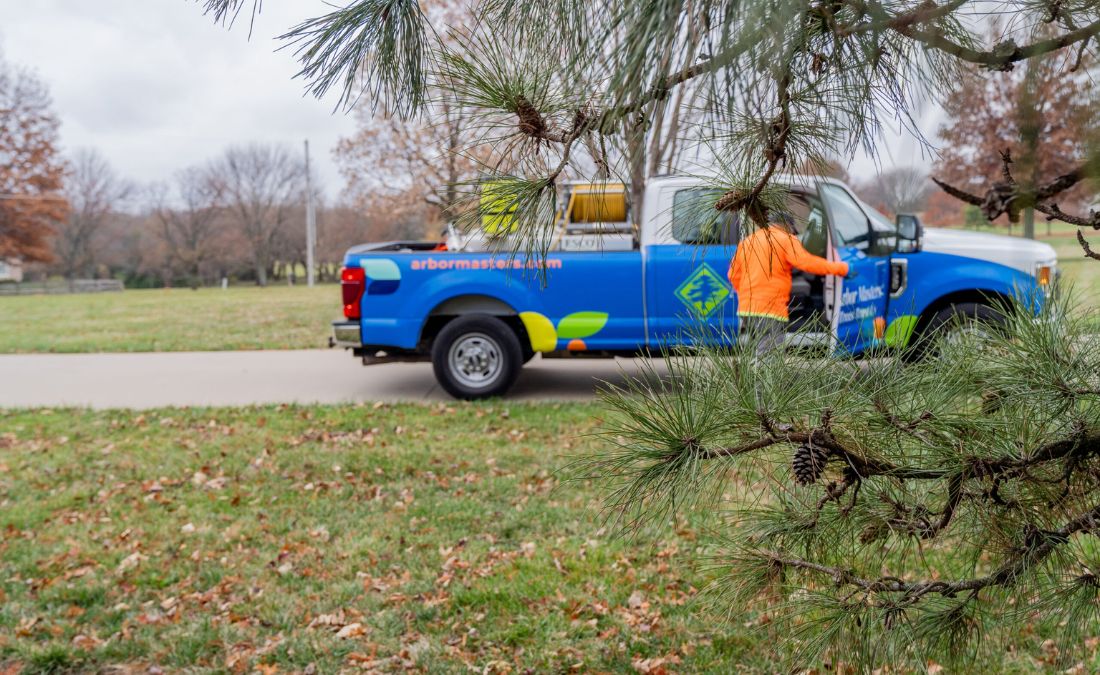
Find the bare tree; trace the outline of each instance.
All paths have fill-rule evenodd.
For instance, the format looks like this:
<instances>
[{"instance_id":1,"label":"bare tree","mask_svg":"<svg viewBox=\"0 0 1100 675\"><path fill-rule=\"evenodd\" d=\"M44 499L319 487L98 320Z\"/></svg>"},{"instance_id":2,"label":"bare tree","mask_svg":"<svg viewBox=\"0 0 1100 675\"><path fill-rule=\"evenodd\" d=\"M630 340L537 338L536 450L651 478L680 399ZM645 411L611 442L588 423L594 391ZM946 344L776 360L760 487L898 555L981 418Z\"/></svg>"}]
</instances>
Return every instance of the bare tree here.
<instances>
[{"instance_id":1,"label":"bare tree","mask_svg":"<svg viewBox=\"0 0 1100 675\"><path fill-rule=\"evenodd\" d=\"M304 163L285 146L256 144L229 148L221 158L213 163L208 170L209 178L223 196L227 212L248 243L257 284L264 287L268 280L268 271L274 261L279 234L303 198L305 173Z\"/></svg>"},{"instance_id":2,"label":"bare tree","mask_svg":"<svg viewBox=\"0 0 1100 675\"><path fill-rule=\"evenodd\" d=\"M191 287L196 288L202 284L204 267L214 253L219 241L222 191L219 183L207 172L194 168L190 168L177 173L172 189L164 185L153 186L153 216L159 225L160 235L166 248L169 265L182 271L188 276ZM169 202L174 197L175 205Z\"/></svg>"},{"instance_id":3,"label":"bare tree","mask_svg":"<svg viewBox=\"0 0 1100 675\"><path fill-rule=\"evenodd\" d=\"M345 193L360 208L382 196L415 195L435 210L441 220L452 220L452 210L458 201L457 184L477 178L479 164L477 159L463 151L472 143L473 137L464 114L446 101L432 109L422 122L412 123L392 117L375 118L368 107L357 108L359 127L353 136L341 140L334 154L346 181Z\"/></svg>"},{"instance_id":4,"label":"bare tree","mask_svg":"<svg viewBox=\"0 0 1100 675\"><path fill-rule=\"evenodd\" d=\"M93 276L96 267L104 229L113 213L117 211L121 202L131 194L133 186L120 177L97 150L85 149L77 152L66 175L64 189L71 208L68 218L57 223L55 227L54 253L62 273L70 281L80 275Z\"/></svg>"},{"instance_id":5,"label":"bare tree","mask_svg":"<svg viewBox=\"0 0 1100 675\"><path fill-rule=\"evenodd\" d=\"M871 204L892 214L903 213L914 213L923 211L934 188L927 173L918 167L904 166L886 170L860 186L859 191L862 197Z\"/></svg>"},{"instance_id":6,"label":"bare tree","mask_svg":"<svg viewBox=\"0 0 1100 675\"><path fill-rule=\"evenodd\" d=\"M101 238L102 245L97 248L97 261L99 265L108 268L111 273L122 277L127 287L151 287L170 283L172 279L166 247L160 234L160 223L149 213L122 213L113 213L104 227Z\"/></svg>"}]
</instances>

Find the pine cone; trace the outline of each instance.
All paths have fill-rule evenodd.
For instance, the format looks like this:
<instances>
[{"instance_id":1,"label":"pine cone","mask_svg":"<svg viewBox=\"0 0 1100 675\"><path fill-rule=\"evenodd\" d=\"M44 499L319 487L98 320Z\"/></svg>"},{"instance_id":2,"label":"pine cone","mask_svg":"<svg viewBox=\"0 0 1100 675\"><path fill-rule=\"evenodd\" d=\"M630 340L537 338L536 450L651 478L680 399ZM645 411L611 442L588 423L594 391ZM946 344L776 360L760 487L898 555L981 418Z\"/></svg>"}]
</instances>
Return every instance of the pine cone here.
<instances>
[{"instance_id":1,"label":"pine cone","mask_svg":"<svg viewBox=\"0 0 1100 675\"><path fill-rule=\"evenodd\" d=\"M859 541L864 544L869 544L883 538L888 533L889 528L888 524L882 521L877 521L865 527L861 532L859 536Z\"/></svg>"},{"instance_id":2,"label":"pine cone","mask_svg":"<svg viewBox=\"0 0 1100 675\"><path fill-rule=\"evenodd\" d=\"M798 484L806 486L815 483L823 473L828 457L824 449L811 445L803 445L795 450L792 460L792 471Z\"/></svg>"},{"instance_id":3,"label":"pine cone","mask_svg":"<svg viewBox=\"0 0 1100 675\"><path fill-rule=\"evenodd\" d=\"M516 112L519 119L518 127L523 134L534 137L539 137L546 129L545 121L537 109L524 96L520 96L515 100Z\"/></svg>"}]
</instances>

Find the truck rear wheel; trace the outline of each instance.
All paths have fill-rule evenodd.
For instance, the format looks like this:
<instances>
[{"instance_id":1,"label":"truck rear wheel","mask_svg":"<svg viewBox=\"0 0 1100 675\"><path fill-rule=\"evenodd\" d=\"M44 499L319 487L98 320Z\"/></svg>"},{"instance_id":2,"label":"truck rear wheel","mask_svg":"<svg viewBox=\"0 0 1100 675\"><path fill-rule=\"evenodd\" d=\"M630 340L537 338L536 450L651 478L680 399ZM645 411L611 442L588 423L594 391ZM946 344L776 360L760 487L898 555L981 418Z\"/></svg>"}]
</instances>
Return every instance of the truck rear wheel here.
<instances>
[{"instance_id":1,"label":"truck rear wheel","mask_svg":"<svg viewBox=\"0 0 1100 675\"><path fill-rule=\"evenodd\" d=\"M473 400L502 395L510 389L523 365L523 354L517 335L508 325L496 318L486 315L468 315L458 317L445 325L436 336L432 348L432 359L435 376L442 388L457 399Z\"/></svg>"}]
</instances>

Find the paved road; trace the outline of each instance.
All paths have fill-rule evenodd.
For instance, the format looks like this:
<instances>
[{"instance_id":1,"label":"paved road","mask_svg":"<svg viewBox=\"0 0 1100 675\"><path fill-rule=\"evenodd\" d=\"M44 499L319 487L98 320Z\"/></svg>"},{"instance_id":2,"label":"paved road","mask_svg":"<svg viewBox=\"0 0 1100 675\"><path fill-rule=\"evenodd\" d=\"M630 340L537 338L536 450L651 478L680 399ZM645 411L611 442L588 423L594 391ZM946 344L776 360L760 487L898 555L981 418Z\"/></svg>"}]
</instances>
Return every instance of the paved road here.
<instances>
[{"instance_id":1,"label":"paved road","mask_svg":"<svg viewBox=\"0 0 1100 675\"><path fill-rule=\"evenodd\" d=\"M95 408L147 408L167 406L220 406L277 403L332 403L370 401L412 401L445 400L450 397L437 386L429 363L389 364L362 367L347 351L334 350L48 355L0 355L0 407L65 406L87 406ZM620 382L623 373L638 373L638 364L630 360L536 360L526 366L508 398L516 400L582 400L591 399L599 380Z\"/></svg>"}]
</instances>

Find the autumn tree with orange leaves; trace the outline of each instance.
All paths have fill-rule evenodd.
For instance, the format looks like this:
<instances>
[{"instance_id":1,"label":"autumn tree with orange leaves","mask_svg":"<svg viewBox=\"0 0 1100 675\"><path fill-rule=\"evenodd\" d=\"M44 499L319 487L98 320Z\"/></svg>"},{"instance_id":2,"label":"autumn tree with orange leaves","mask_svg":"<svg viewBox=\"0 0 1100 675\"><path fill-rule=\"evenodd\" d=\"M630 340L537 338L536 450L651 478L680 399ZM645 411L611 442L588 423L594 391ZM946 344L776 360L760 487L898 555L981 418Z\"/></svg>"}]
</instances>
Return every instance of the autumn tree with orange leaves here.
<instances>
[{"instance_id":1,"label":"autumn tree with orange leaves","mask_svg":"<svg viewBox=\"0 0 1100 675\"><path fill-rule=\"evenodd\" d=\"M965 69L956 90L947 99L945 107L949 120L938 133L943 142L940 158L932 174L947 183L974 193L981 193L985 185L1001 180L1005 167L1003 153L1007 152L1016 178L1022 185L1036 185L1084 161L1084 140L1090 132L1090 117L1095 112L1090 94L1091 79L1062 54L1030 61L1025 68L992 75L986 70L975 67ZM1087 183L1081 182L1058 196L1060 207L1075 211L1091 204ZM1024 212L1024 235L1034 237L1031 214Z\"/></svg>"},{"instance_id":2,"label":"autumn tree with orange leaves","mask_svg":"<svg viewBox=\"0 0 1100 675\"><path fill-rule=\"evenodd\" d=\"M51 100L46 86L31 73L6 64L0 55L0 257L17 258L26 261L47 261L51 259L50 242L52 224L66 217L69 205L60 194L66 166L58 149L59 121L52 109Z\"/></svg>"}]
</instances>

